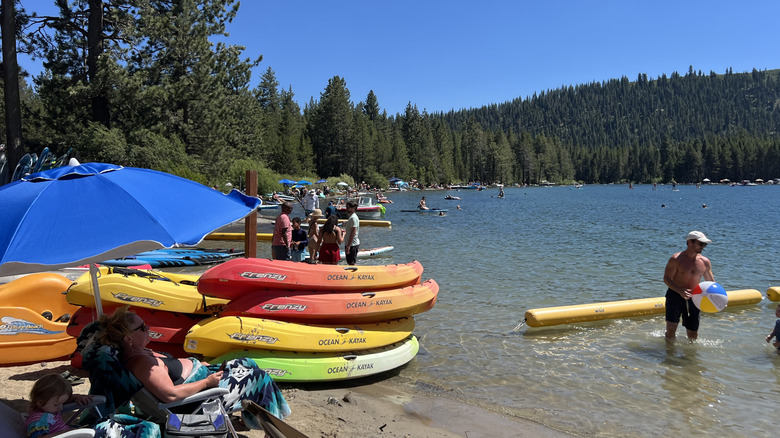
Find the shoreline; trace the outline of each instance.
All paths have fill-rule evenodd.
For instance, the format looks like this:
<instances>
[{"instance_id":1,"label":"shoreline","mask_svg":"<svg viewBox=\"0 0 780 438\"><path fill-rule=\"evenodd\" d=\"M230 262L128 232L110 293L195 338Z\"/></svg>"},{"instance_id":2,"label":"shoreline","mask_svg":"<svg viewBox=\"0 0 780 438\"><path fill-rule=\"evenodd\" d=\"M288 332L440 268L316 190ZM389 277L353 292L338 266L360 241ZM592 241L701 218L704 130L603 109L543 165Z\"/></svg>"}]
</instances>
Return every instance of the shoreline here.
<instances>
[{"instance_id":1,"label":"shoreline","mask_svg":"<svg viewBox=\"0 0 780 438\"><path fill-rule=\"evenodd\" d=\"M522 437L561 438L574 436L545 426L539 423L468 404L445 396L422 394L403 384L367 378L363 380L304 385L282 384L281 389L293 412L285 421L311 438L322 437L352 437L365 436L449 438L454 437L485 438L513 436ZM29 392L35 380L46 374L66 371L84 378L84 382L73 387L75 394L86 394L89 389L88 372L72 367L69 361L52 361L26 365L0 367L0 378L5 384L0 401L19 412L26 411ZM240 438L264 438L264 432L237 427Z\"/></svg>"},{"instance_id":2,"label":"shoreline","mask_svg":"<svg viewBox=\"0 0 780 438\"><path fill-rule=\"evenodd\" d=\"M279 385L293 412L285 421L309 437L410 437L450 438L454 437L483 438L523 437L562 438L575 436L546 426L536 421L518 417L499 407L479 407L457 399L419 382L406 380L395 370L378 375L354 380L305 384L283 383ZM70 366L68 359L13 366L0 366L0 378L5 384L0 401L19 412L26 412L30 390L35 380L49 373L60 373L67 371L84 379L83 383L73 386L74 393L85 394L89 391L88 372ZM271 232L275 219L257 215L258 232ZM263 431L249 430L236 423L239 438L264 438ZM225 226L221 229L243 233L243 220ZM198 246L208 247L220 245L220 241L203 241ZM258 245L258 253L268 251L266 246Z\"/></svg>"}]
</instances>

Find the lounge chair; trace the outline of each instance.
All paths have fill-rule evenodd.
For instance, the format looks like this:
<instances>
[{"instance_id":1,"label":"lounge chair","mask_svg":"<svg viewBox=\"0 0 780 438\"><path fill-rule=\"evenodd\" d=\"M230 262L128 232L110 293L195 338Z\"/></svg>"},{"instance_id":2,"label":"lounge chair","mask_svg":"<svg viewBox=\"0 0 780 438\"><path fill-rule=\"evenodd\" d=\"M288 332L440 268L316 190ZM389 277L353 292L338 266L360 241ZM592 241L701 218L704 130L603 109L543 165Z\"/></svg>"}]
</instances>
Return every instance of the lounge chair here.
<instances>
[{"instance_id":1,"label":"lounge chair","mask_svg":"<svg viewBox=\"0 0 780 438\"><path fill-rule=\"evenodd\" d=\"M168 403L163 403L144 387L142 383L128 370L120 359L118 350L112 347L89 342L84 340L96 332L97 323L90 323L83 329L79 339L79 345L85 346L81 352L83 357L82 366L88 371L91 385L90 394L105 396L105 402L99 407L103 414L124 413L159 424L165 424L167 418L173 411L191 413L201 413L203 403L213 400L229 392L226 388L211 388L180 400ZM235 435L231 425L228 421L231 432ZM130 401L133 405L133 409L130 408ZM99 419L89 419L95 422Z\"/></svg>"}]
</instances>

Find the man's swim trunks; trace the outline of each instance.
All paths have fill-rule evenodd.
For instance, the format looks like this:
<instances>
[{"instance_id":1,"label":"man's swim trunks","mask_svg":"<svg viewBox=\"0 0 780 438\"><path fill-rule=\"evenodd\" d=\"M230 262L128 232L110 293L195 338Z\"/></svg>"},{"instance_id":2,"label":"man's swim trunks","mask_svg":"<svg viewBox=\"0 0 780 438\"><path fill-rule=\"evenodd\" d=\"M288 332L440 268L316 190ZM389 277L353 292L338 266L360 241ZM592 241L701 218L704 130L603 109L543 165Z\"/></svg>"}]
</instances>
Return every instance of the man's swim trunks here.
<instances>
[{"instance_id":1,"label":"man's swim trunks","mask_svg":"<svg viewBox=\"0 0 780 438\"><path fill-rule=\"evenodd\" d=\"M700 310L695 306L691 300L687 300L683 298L675 291L668 289L666 295L666 321L675 323L679 323L681 315L683 325L687 330L698 331L699 323Z\"/></svg>"}]
</instances>

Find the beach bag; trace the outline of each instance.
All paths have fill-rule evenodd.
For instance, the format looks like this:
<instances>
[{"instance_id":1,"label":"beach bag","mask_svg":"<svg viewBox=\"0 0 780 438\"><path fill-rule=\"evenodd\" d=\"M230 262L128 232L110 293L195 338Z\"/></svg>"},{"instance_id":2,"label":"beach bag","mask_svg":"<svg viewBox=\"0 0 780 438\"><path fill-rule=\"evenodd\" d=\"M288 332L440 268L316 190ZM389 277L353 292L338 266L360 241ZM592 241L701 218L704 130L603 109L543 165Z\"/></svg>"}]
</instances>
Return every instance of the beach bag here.
<instances>
[{"instance_id":1,"label":"beach bag","mask_svg":"<svg viewBox=\"0 0 780 438\"><path fill-rule=\"evenodd\" d=\"M165 426L164 438L228 438L228 427L225 421L230 421L221 405L217 400L213 402L208 402L203 405L204 414L180 414L172 413L168 414Z\"/></svg>"}]
</instances>

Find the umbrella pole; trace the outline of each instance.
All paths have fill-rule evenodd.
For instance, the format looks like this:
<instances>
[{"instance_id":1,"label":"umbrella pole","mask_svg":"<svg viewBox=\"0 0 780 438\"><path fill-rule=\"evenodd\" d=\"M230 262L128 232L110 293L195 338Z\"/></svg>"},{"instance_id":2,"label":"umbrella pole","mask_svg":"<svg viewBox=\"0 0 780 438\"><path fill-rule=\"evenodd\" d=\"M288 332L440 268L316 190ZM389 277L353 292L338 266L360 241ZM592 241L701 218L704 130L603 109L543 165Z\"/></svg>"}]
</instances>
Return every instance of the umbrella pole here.
<instances>
[{"instance_id":1,"label":"umbrella pole","mask_svg":"<svg viewBox=\"0 0 780 438\"><path fill-rule=\"evenodd\" d=\"M89 267L90 271L91 281L94 300L97 317L99 319L103 314L102 302L99 290L98 275L98 269L96 263L91 263Z\"/></svg>"}]
</instances>

